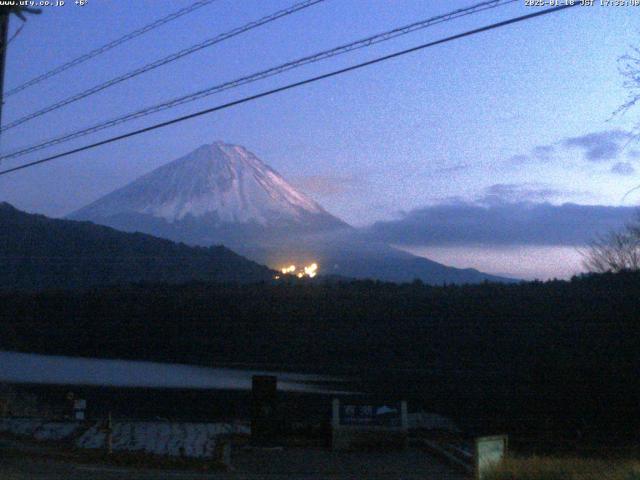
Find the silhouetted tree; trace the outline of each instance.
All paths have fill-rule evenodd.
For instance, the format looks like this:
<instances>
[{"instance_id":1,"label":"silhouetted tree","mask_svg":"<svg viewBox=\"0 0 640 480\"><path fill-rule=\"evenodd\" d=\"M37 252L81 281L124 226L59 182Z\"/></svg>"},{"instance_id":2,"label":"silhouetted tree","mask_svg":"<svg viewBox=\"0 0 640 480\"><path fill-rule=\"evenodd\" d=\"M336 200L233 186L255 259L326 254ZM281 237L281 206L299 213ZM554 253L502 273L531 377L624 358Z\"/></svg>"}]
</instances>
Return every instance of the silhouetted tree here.
<instances>
[{"instance_id":1,"label":"silhouetted tree","mask_svg":"<svg viewBox=\"0 0 640 480\"><path fill-rule=\"evenodd\" d=\"M616 232L612 232L593 241L588 248L583 254L584 259L583 263L586 269L591 272L601 273L608 272L618 272L626 270L636 271L640 269L640 212L637 218L634 222L627 225L620 231Z\"/></svg>"}]
</instances>

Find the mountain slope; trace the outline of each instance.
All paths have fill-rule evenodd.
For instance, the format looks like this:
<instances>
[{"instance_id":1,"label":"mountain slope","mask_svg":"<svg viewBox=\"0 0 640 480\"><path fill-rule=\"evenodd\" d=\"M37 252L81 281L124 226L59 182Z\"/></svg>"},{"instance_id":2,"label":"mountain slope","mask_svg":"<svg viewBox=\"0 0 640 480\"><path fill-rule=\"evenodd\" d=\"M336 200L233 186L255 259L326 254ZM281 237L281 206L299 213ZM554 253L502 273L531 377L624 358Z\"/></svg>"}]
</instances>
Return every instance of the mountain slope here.
<instances>
[{"instance_id":1,"label":"mountain slope","mask_svg":"<svg viewBox=\"0 0 640 480\"><path fill-rule=\"evenodd\" d=\"M478 283L486 281L511 283L516 280L488 274L471 268L463 269L455 268L396 249L380 241L372 241L355 229L344 229L317 235L300 235L270 243L245 242L233 246L234 250L246 257L277 268L292 264L299 265L308 265L314 262L320 264L320 275L333 275L358 279L373 279L395 282L410 282L418 278L426 283L435 285L450 284Z\"/></svg>"},{"instance_id":2,"label":"mountain slope","mask_svg":"<svg viewBox=\"0 0 640 480\"><path fill-rule=\"evenodd\" d=\"M274 273L267 268L250 261L221 246L211 247L191 247L139 233L134 234L120 232L113 229L85 222L51 219L41 215L34 215L19 211L7 203L0 203L0 260L2 264L0 271L0 287L24 289L60 288L138 282L155 282L182 283L195 280L211 282L251 282L271 279Z\"/></svg>"},{"instance_id":3,"label":"mountain slope","mask_svg":"<svg viewBox=\"0 0 640 480\"><path fill-rule=\"evenodd\" d=\"M158 168L69 216L76 219L106 220L130 215L134 217L145 216L160 222L171 224L187 224L194 219L206 224L209 229L225 230L224 226L229 224L263 230L288 228L303 231L312 231L345 226L343 222L332 216L314 201L293 188L276 172L243 147L217 142L210 145L204 145L184 157Z\"/></svg>"},{"instance_id":4,"label":"mountain slope","mask_svg":"<svg viewBox=\"0 0 640 480\"><path fill-rule=\"evenodd\" d=\"M456 269L397 250L382 242L369 242L355 229L327 212L309 197L297 191L276 172L243 147L218 142L200 148L141 177L72 214L69 218L91 221L125 231L139 231L193 245L223 244L242 255L275 268L292 264L321 263L321 273L358 278L370 278L400 282L418 278L428 283L472 283L486 280L499 281L507 280L470 269Z\"/></svg>"}]
</instances>

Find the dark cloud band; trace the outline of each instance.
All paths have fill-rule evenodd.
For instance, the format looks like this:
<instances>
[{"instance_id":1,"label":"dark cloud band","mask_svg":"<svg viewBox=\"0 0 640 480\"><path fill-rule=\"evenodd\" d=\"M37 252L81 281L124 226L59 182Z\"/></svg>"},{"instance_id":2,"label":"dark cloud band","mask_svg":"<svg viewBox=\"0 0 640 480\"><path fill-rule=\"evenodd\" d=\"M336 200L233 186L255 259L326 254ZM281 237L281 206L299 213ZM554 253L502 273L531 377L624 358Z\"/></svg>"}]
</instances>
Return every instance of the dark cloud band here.
<instances>
[{"instance_id":1,"label":"dark cloud band","mask_svg":"<svg viewBox=\"0 0 640 480\"><path fill-rule=\"evenodd\" d=\"M591 162L602 162L613 161L624 155L626 147L635 137L632 133L618 129L609 130L591 133L579 136L565 138L554 144L536 146L527 154L514 155L511 159L512 163L520 164L533 161L547 162L562 157L563 151L576 149L580 151L585 159ZM630 158L638 158L637 152L630 151L626 154Z\"/></svg>"},{"instance_id":2,"label":"dark cloud band","mask_svg":"<svg viewBox=\"0 0 640 480\"><path fill-rule=\"evenodd\" d=\"M398 244L411 245L451 246L458 245L585 245L596 236L619 228L635 218L637 209L632 207L591 206L567 203L559 206L546 203L535 203L521 202L485 206L468 203L442 204L414 210L406 214L399 220L378 222L367 229L366 234L369 238Z\"/></svg>"},{"instance_id":3,"label":"dark cloud band","mask_svg":"<svg viewBox=\"0 0 640 480\"><path fill-rule=\"evenodd\" d=\"M618 158L624 146L632 137L630 133L620 130L610 130L606 131L592 133L581 136L568 138L563 141L564 146L569 147L573 147L582 149L586 159L595 162L611 160Z\"/></svg>"}]
</instances>

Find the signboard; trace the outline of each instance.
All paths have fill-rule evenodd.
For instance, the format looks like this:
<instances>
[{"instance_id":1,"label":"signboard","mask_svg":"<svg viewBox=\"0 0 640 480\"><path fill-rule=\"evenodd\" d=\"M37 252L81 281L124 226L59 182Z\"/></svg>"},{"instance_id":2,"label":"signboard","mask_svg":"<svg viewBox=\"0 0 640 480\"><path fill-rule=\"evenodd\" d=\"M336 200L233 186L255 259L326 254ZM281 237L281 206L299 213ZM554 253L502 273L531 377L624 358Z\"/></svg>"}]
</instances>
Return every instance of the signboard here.
<instances>
[{"instance_id":1,"label":"signboard","mask_svg":"<svg viewBox=\"0 0 640 480\"><path fill-rule=\"evenodd\" d=\"M391 426L400 427L402 423L401 420L401 407L399 403L393 403L389 404L374 405L356 404L348 404L340 405L339 425L382 426Z\"/></svg>"},{"instance_id":2,"label":"signboard","mask_svg":"<svg viewBox=\"0 0 640 480\"><path fill-rule=\"evenodd\" d=\"M501 462L506 455L507 451L508 441L507 436L506 435L495 436L481 437L476 439L475 448L475 458L476 480L483 480L487 475L487 471L491 466Z\"/></svg>"},{"instance_id":3,"label":"signboard","mask_svg":"<svg viewBox=\"0 0 640 480\"><path fill-rule=\"evenodd\" d=\"M381 449L386 451L390 449L401 449L406 448L408 441L407 405L405 401L399 402L389 402L384 404L366 403L356 403L350 402L342 405L338 399L334 399L332 411L332 446L334 450L360 450Z\"/></svg>"}]
</instances>

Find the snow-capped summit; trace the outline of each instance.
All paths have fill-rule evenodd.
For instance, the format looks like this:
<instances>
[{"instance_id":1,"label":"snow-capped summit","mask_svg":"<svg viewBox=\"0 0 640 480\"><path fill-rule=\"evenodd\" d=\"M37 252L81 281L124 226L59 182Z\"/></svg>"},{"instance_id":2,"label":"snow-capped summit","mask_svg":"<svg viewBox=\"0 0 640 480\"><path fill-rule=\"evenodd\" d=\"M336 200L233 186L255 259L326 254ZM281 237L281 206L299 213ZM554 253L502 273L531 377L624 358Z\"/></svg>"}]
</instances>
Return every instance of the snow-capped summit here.
<instances>
[{"instance_id":1,"label":"snow-capped summit","mask_svg":"<svg viewBox=\"0 0 640 480\"><path fill-rule=\"evenodd\" d=\"M204 145L183 157L156 169L74 213L73 218L95 220L128 214L149 216L172 223L206 216L216 224L254 223L264 227L285 224L308 223L314 217L332 218L321 206L305 195L296 190L275 171L242 146L217 141L210 145Z\"/></svg>"}]
</instances>

